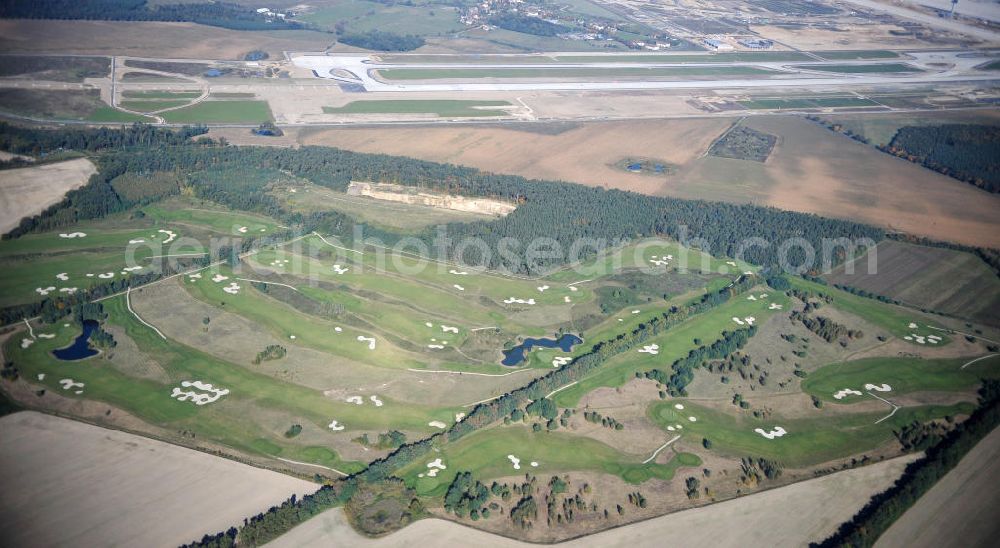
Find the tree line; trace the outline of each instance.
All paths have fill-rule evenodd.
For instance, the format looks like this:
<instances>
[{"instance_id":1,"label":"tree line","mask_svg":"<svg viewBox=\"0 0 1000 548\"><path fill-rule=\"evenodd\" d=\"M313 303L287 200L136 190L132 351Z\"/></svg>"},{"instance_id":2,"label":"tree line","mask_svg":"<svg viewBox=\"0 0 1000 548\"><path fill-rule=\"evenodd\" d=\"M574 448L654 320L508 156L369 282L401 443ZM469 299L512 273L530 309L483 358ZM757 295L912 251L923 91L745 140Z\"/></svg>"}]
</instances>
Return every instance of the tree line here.
<instances>
[{"instance_id":1,"label":"tree line","mask_svg":"<svg viewBox=\"0 0 1000 548\"><path fill-rule=\"evenodd\" d=\"M148 21L191 22L236 30L287 30L303 28L303 24L257 13L255 9L235 3L217 2L182 2L150 5L147 0L90 0L83 2L68 0L48 0L41 2L25 0L7 0L0 3L0 18L11 19L103 20L108 21Z\"/></svg>"}]
</instances>

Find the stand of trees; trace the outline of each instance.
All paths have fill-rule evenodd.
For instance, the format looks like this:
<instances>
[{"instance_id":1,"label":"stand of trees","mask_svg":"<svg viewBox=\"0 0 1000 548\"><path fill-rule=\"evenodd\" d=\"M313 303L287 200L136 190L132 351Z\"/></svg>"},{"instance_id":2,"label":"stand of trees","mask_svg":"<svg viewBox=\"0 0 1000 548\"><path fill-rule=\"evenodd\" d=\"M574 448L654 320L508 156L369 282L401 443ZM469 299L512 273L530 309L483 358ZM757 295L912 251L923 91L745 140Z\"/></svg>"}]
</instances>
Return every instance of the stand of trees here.
<instances>
[{"instance_id":1,"label":"stand of trees","mask_svg":"<svg viewBox=\"0 0 1000 548\"><path fill-rule=\"evenodd\" d=\"M383 31L374 30L364 33L357 33L349 34L339 37L339 41L345 44L365 49L380 51L410 51L421 47L425 44L425 40L421 37L412 35L401 35Z\"/></svg>"},{"instance_id":2,"label":"stand of trees","mask_svg":"<svg viewBox=\"0 0 1000 548\"><path fill-rule=\"evenodd\" d=\"M146 0L90 0L83 2L68 0L48 0L41 2L26 0L7 0L0 3L0 18L13 19L107 20L116 21L156 21L191 22L237 30L286 30L303 28L300 23L259 14L252 8L233 3L219 2L200 2L150 5Z\"/></svg>"},{"instance_id":3,"label":"stand of trees","mask_svg":"<svg viewBox=\"0 0 1000 548\"><path fill-rule=\"evenodd\" d=\"M723 332L723 336L708 346L702 346L689 352L687 356L672 363L670 373L659 369L654 369L646 372L644 376L665 386L669 394L676 396L686 395L686 386L693 380L695 368L710 360L716 360L724 358L742 348L757 332L757 326L752 326L729 332Z\"/></svg>"},{"instance_id":4,"label":"stand of trees","mask_svg":"<svg viewBox=\"0 0 1000 548\"><path fill-rule=\"evenodd\" d=\"M985 379L979 393L980 399L978 407L967 420L959 424L939 442L927 450L924 457L908 465L902 477L887 490L874 496L851 520L841 525L837 532L823 541L810 546L819 548L846 547L871 547L885 531L959 462L979 441L990 433L1000 422L1000 381L993 379Z\"/></svg>"},{"instance_id":5,"label":"stand of trees","mask_svg":"<svg viewBox=\"0 0 1000 548\"><path fill-rule=\"evenodd\" d=\"M539 36L550 37L555 36L560 33L568 32L570 29L562 25L557 24L535 17L531 17L508 13L497 15L489 19L489 23L503 29Z\"/></svg>"},{"instance_id":6,"label":"stand of trees","mask_svg":"<svg viewBox=\"0 0 1000 548\"><path fill-rule=\"evenodd\" d=\"M947 124L938 126L909 126L900 128L889 144L883 149L887 152L959 180L972 184L992 193L1000 192L1000 127L984 125L956 124Z\"/></svg>"}]
</instances>

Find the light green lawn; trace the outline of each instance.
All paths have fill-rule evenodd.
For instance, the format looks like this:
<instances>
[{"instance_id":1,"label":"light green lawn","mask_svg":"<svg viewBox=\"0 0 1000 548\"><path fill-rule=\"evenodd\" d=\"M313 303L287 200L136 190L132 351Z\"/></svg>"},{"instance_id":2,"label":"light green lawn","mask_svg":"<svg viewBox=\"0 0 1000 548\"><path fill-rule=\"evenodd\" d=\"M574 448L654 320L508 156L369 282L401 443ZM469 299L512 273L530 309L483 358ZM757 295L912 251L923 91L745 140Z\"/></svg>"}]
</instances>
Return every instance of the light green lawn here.
<instances>
[{"instance_id":1,"label":"light green lawn","mask_svg":"<svg viewBox=\"0 0 1000 548\"><path fill-rule=\"evenodd\" d=\"M811 373L802 383L803 391L829 402L847 404L853 403L869 397L866 393L860 396L852 395L839 399L833 397L834 393L848 388L865 393L865 384L881 385L886 384L891 386L892 391L887 393L873 392L889 399L896 394L920 391L958 391L972 389L983 377L992 378L1000 376L1000 354L977 362L968 368L961 369L962 365L974 358L931 360L906 357L900 358L882 357L827 365Z\"/></svg>"},{"instance_id":2,"label":"light green lawn","mask_svg":"<svg viewBox=\"0 0 1000 548\"><path fill-rule=\"evenodd\" d=\"M183 108L166 112L161 115L166 121L173 123L244 123L248 124L259 123L274 120L267 101L249 100L226 100L224 101L205 101Z\"/></svg>"}]
</instances>

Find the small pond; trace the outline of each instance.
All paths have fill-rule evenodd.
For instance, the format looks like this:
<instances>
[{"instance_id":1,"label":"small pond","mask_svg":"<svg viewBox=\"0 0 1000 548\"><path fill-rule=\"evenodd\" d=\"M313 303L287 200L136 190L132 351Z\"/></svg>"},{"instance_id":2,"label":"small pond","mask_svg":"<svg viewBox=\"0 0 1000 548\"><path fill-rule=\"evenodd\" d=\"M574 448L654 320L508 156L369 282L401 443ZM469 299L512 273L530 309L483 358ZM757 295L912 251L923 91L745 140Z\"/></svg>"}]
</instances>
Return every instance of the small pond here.
<instances>
[{"instance_id":1,"label":"small pond","mask_svg":"<svg viewBox=\"0 0 1000 548\"><path fill-rule=\"evenodd\" d=\"M515 366L526 360L527 354L533 347L550 348L558 348L564 352L570 352L575 345L584 342L578 336L571 334L564 334L557 339L551 338L527 338L519 345L509 350L503 351L504 358L500 364L511 367Z\"/></svg>"},{"instance_id":2,"label":"small pond","mask_svg":"<svg viewBox=\"0 0 1000 548\"><path fill-rule=\"evenodd\" d=\"M83 329L82 334L77 337L70 346L53 351L53 355L59 360L68 361L78 360L90 357L99 354L97 350L90 348L88 342L91 335L98 326L98 322L94 320L85 320L83 323Z\"/></svg>"}]
</instances>

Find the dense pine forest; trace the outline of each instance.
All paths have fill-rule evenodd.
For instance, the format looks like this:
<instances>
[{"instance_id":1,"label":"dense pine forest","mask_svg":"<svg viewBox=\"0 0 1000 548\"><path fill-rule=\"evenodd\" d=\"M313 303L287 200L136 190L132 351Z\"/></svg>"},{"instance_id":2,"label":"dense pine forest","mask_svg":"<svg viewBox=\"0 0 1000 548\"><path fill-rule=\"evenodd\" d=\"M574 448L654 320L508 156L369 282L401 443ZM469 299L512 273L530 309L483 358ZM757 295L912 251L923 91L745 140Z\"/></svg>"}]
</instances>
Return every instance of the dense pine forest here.
<instances>
[{"instance_id":1,"label":"dense pine forest","mask_svg":"<svg viewBox=\"0 0 1000 548\"><path fill-rule=\"evenodd\" d=\"M954 178L973 184L990 192L1000 192L1000 165L997 161L1000 156L1000 127L979 125L950 124L937 126L902 127L886 148L887 152L894 154Z\"/></svg>"},{"instance_id":2,"label":"dense pine forest","mask_svg":"<svg viewBox=\"0 0 1000 548\"><path fill-rule=\"evenodd\" d=\"M777 266L781 257L779 244L793 239L811 245L817 254L811 258L796 244L786 250L790 265L819 268L824 238L883 239L883 230L868 225L757 206L656 197L552 181L529 180L519 176L492 174L465 167L379 154L365 154L324 147L279 148L227 146L200 136L205 128L188 128L175 132L138 125L118 130L29 130L2 124L0 128L0 149L33 155L69 149L91 152L100 170L86 185L67 194L65 199L34 218L26 219L5 238L65 226L83 219L100 218L190 188L197 195L235 209L267 214L307 231L318 230L351 241L354 219L334 211L303 215L287 211L267 192L267 172L291 174L336 191L344 191L351 180L389 182L460 195L499 198L520 204L516 211L503 218L447 225L451 245L445 249L449 259L522 273L535 274L566 263L570 259L560 254L528 265L523 259L524 245L538 238L550 238L565 251L581 238L590 238L604 246L619 245L641 237L662 235L682 240L716 255L738 256L756 265ZM126 174L166 173L182 178L174 189L151 185L146 196L133 180L126 195L116 179ZM364 233L390 244L404 236L367 227ZM486 258L478 246L456 246L465 237L481 238L492 251ZM774 243L741 249L742 243L755 236ZM508 237L517 242L510 253L496 253ZM418 234L433 248L434 230ZM842 248L833 258L834 265L845 259Z\"/></svg>"},{"instance_id":3,"label":"dense pine forest","mask_svg":"<svg viewBox=\"0 0 1000 548\"><path fill-rule=\"evenodd\" d=\"M32 1L26 0L1 0L0 5L0 18L15 19L109 20L120 21L152 21L191 22L237 30L282 30L303 28L300 23L265 16L248 7L233 3L217 2L181 2L150 5L146 0L93 0L83 1L61 0Z\"/></svg>"}]
</instances>

